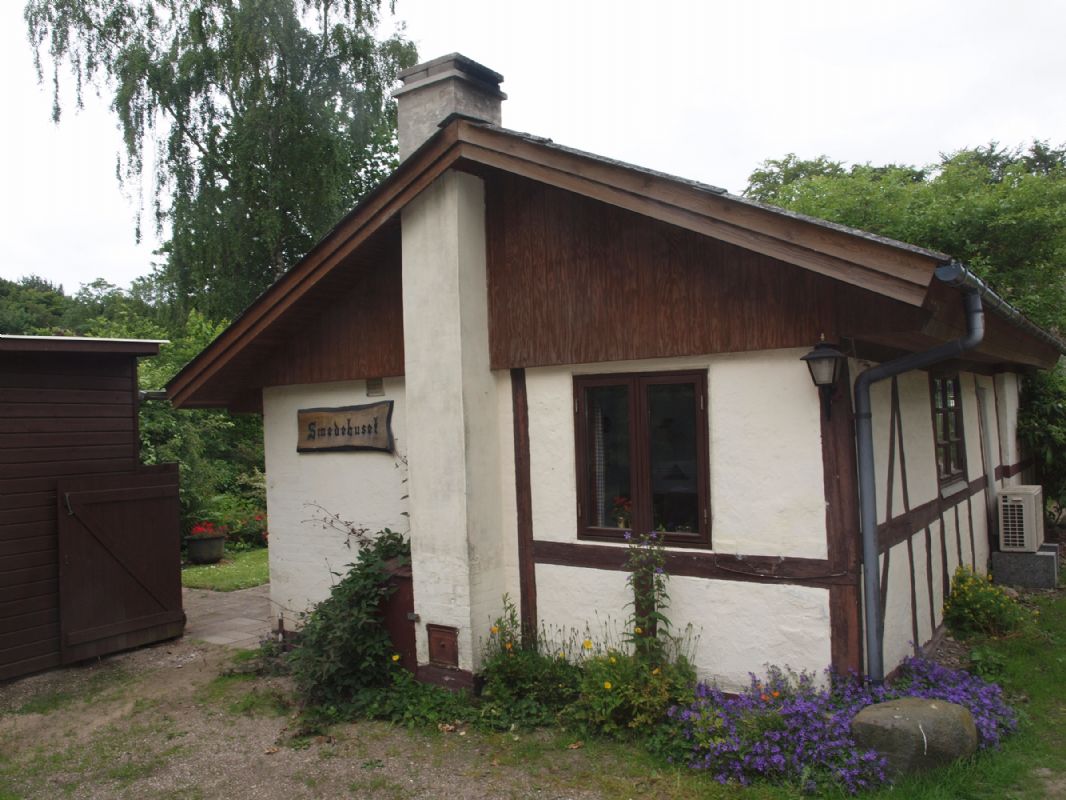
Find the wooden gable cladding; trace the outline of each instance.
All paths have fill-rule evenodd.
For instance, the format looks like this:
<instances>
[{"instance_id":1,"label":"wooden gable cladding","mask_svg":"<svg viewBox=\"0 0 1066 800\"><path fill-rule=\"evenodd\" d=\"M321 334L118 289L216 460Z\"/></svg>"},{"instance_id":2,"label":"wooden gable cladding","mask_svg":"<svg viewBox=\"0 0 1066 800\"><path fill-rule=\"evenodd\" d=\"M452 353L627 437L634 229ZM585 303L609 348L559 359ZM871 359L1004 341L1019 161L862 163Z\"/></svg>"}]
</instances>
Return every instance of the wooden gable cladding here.
<instances>
[{"instance_id":1,"label":"wooden gable cladding","mask_svg":"<svg viewBox=\"0 0 1066 800\"><path fill-rule=\"evenodd\" d=\"M829 338L858 335L868 330L920 327L929 312L718 240L524 178L498 173L487 178L488 280L491 367L498 369L809 346L823 333Z\"/></svg>"},{"instance_id":2,"label":"wooden gable cladding","mask_svg":"<svg viewBox=\"0 0 1066 800\"><path fill-rule=\"evenodd\" d=\"M294 305L235 354L224 370L214 373L198 388L195 400L181 404L189 406L226 406L235 411L259 411L259 390L268 386L341 381L402 375L404 370L400 233L399 223L387 226L335 270L324 276L305 296L302 303Z\"/></svg>"},{"instance_id":3,"label":"wooden gable cladding","mask_svg":"<svg viewBox=\"0 0 1066 800\"><path fill-rule=\"evenodd\" d=\"M274 350L264 362L260 380L262 386L339 381L404 375L402 293L400 255L400 238L396 234L373 263L350 270L341 280L330 281L319 294L323 302L308 310L293 333Z\"/></svg>"}]
</instances>

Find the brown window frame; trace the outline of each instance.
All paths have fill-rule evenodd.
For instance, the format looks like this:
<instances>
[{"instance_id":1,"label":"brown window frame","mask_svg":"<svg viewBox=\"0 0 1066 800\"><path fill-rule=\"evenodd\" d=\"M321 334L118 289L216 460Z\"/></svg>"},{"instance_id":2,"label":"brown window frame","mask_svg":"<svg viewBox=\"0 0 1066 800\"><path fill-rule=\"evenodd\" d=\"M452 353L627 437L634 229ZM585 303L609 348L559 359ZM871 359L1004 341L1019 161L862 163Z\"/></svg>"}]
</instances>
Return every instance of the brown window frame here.
<instances>
[{"instance_id":1,"label":"brown window frame","mask_svg":"<svg viewBox=\"0 0 1066 800\"><path fill-rule=\"evenodd\" d=\"M934 451L939 485L944 486L967 478L967 466L965 432L962 403L961 381L958 373L931 373L929 377L930 399L933 429ZM948 406L948 385L953 385L955 402L953 407ZM954 416L955 437L950 436L949 416ZM959 456L957 463L951 456L952 445L957 445Z\"/></svg>"},{"instance_id":2,"label":"brown window frame","mask_svg":"<svg viewBox=\"0 0 1066 800\"><path fill-rule=\"evenodd\" d=\"M630 408L629 421L629 440L631 444L631 491L633 506L630 530L637 532L650 531L653 517L651 477L650 439L647 421L647 387L653 385L688 383L694 385L695 397L698 513L698 530L692 532L666 531L664 539L668 545L709 549L711 545L710 484L706 371L674 371L583 375L575 375L573 381L574 399L577 490L577 528L579 540L608 541L625 541L625 530L615 527L607 528L590 525L590 513L593 507L593 489L589 476L589 432L586 396L589 388L625 385L629 387Z\"/></svg>"}]
</instances>

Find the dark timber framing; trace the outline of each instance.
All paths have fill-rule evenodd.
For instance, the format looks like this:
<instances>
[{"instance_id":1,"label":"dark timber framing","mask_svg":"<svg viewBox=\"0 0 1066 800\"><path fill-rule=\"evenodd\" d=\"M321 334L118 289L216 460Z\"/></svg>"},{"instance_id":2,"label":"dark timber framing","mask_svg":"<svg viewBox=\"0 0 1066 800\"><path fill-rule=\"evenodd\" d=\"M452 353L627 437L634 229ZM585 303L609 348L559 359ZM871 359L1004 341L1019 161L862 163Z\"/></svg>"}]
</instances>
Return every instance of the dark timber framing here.
<instances>
[{"instance_id":1,"label":"dark timber framing","mask_svg":"<svg viewBox=\"0 0 1066 800\"><path fill-rule=\"evenodd\" d=\"M528 403L526 388L525 369L511 369L512 408L513 417L517 523L521 621L524 637L528 640L536 637L538 624L532 516Z\"/></svg>"}]
</instances>

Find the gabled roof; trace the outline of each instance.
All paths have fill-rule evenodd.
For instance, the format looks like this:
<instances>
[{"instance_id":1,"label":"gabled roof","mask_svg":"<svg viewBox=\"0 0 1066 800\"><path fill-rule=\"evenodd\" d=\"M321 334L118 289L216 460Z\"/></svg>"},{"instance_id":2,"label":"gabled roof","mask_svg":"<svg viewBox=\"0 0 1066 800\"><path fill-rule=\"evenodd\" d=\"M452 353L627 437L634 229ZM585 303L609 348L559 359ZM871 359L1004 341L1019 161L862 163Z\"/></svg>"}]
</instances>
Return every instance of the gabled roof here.
<instances>
[{"instance_id":1,"label":"gabled roof","mask_svg":"<svg viewBox=\"0 0 1066 800\"><path fill-rule=\"evenodd\" d=\"M304 258L263 293L243 313L168 384L167 392L175 405L218 405L218 398L198 397L196 393L230 364L255 350L257 338L285 329L285 318L305 296L324 283L333 271L364 248L380 247L382 236L395 231L401 209L450 167L475 172L500 170L538 181L753 251L862 288L913 307L927 306L935 268L952 260L948 255L747 200L710 186L557 145L549 140L456 115L441 123L441 129L405 161L334 228ZM1045 333L1037 345L1041 353L1026 363L1053 363L1066 347ZM1019 315L1007 320L1021 335L1030 336L1037 328Z\"/></svg>"}]
</instances>

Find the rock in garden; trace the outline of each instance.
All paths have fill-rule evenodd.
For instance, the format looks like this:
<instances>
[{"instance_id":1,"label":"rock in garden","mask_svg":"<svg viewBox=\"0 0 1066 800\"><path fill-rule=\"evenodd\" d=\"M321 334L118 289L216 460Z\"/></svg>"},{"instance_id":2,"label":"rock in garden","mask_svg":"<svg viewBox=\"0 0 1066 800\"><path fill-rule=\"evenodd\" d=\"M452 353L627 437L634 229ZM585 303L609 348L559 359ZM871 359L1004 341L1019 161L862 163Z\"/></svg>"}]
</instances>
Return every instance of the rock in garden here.
<instances>
[{"instance_id":1,"label":"rock in garden","mask_svg":"<svg viewBox=\"0 0 1066 800\"><path fill-rule=\"evenodd\" d=\"M875 750L886 758L889 776L920 772L947 765L958 759L972 755L977 750L978 734L970 711L962 706L940 700L917 698L905 698L867 706L855 716L851 726L852 734L861 747Z\"/></svg>"}]
</instances>

